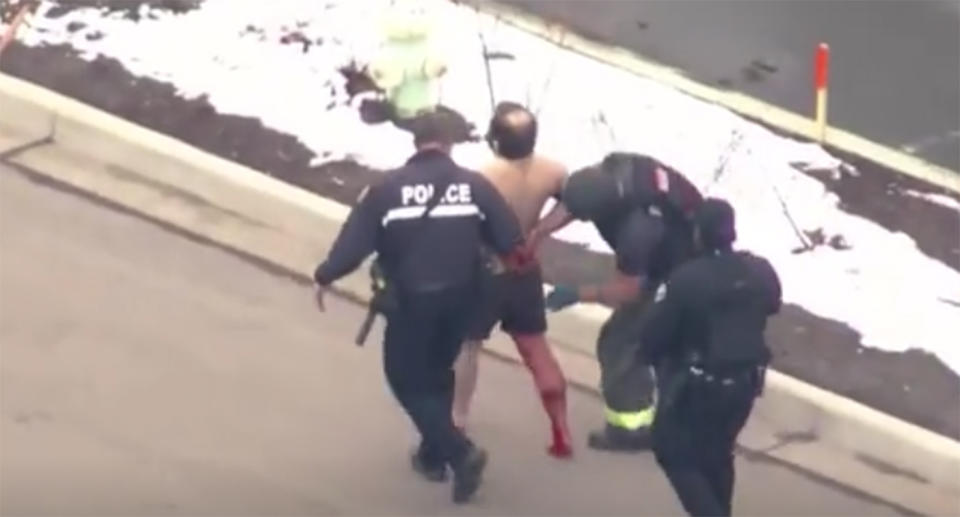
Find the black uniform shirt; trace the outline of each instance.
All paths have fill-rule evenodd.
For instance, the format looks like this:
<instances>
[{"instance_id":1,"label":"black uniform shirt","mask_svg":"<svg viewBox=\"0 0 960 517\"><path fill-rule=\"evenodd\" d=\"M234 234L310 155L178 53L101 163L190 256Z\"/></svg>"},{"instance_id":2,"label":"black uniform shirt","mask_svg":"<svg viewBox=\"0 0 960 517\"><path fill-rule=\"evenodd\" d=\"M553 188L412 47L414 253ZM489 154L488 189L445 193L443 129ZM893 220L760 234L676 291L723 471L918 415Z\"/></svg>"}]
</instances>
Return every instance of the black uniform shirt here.
<instances>
[{"instance_id":1,"label":"black uniform shirt","mask_svg":"<svg viewBox=\"0 0 960 517\"><path fill-rule=\"evenodd\" d=\"M623 214L616 214L595 223L597 230L614 252L617 269L623 274L631 276L650 276L664 269L664 265L657 263L657 249L663 240L666 230L665 226L660 218L649 214L645 208L635 208Z\"/></svg>"},{"instance_id":2,"label":"black uniform shirt","mask_svg":"<svg viewBox=\"0 0 960 517\"><path fill-rule=\"evenodd\" d=\"M376 250L387 276L404 288L415 290L462 286L473 279L478 261L480 244L485 243L498 253L507 254L523 241L521 229L514 213L489 181L481 174L460 167L446 154L439 151L429 150L417 153L402 167L385 174L381 181L369 187L349 215L325 261L317 267L314 277L319 284L326 285L355 270L367 256ZM446 184L441 200L425 221L421 218L435 188L440 188L441 184Z\"/></svg>"},{"instance_id":3,"label":"black uniform shirt","mask_svg":"<svg viewBox=\"0 0 960 517\"><path fill-rule=\"evenodd\" d=\"M632 155L634 178L635 185L641 190L646 190L651 199L655 199L659 196L663 202L682 213L691 214L703 201L702 195L693 183L674 169L648 156L640 155Z\"/></svg>"},{"instance_id":4,"label":"black uniform shirt","mask_svg":"<svg viewBox=\"0 0 960 517\"><path fill-rule=\"evenodd\" d=\"M676 171L647 156L627 153L613 153L607 157L601 165L609 174L626 176L619 179L625 194L618 207L612 207L608 216L594 222L600 234L614 251L618 270L627 275L645 277L654 282L663 281L675 267L692 256L692 230L687 221L688 216L702 201L702 196L692 183Z\"/></svg>"},{"instance_id":5,"label":"black uniform shirt","mask_svg":"<svg viewBox=\"0 0 960 517\"><path fill-rule=\"evenodd\" d=\"M767 362L770 354L763 337L768 316L778 312L782 303L781 285L777 273L766 259L744 252L727 252L700 257L679 266L657 293L656 302L645 323L641 338L643 359L650 364L658 364L663 358L684 359L697 352L705 365L729 366Z\"/></svg>"}]
</instances>

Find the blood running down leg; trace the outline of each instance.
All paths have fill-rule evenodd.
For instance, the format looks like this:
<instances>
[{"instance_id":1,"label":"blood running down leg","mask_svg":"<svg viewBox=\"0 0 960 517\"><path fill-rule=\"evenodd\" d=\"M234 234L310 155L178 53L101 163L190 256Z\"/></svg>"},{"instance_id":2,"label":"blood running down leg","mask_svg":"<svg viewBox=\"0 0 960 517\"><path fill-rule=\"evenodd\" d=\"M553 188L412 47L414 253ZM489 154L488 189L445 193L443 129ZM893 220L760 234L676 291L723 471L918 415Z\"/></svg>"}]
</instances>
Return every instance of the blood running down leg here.
<instances>
[{"instance_id":1,"label":"blood running down leg","mask_svg":"<svg viewBox=\"0 0 960 517\"><path fill-rule=\"evenodd\" d=\"M566 381L560 368L543 334L511 334L511 335L524 362L533 375L535 384L547 414L551 422L552 443L547 452L553 456L564 458L572 455L571 436L567 419L566 396Z\"/></svg>"}]
</instances>

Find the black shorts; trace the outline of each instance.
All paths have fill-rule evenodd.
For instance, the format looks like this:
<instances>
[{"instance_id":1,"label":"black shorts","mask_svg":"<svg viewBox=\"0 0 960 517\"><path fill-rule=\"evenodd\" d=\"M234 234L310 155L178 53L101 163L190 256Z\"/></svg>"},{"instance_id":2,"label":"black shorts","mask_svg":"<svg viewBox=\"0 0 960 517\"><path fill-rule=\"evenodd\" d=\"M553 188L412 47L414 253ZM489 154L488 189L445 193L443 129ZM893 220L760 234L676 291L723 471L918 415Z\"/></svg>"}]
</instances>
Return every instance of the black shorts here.
<instances>
[{"instance_id":1,"label":"black shorts","mask_svg":"<svg viewBox=\"0 0 960 517\"><path fill-rule=\"evenodd\" d=\"M538 267L524 272L507 272L485 276L478 293L479 297L473 320L467 335L468 340L484 340L489 338L495 325L499 322L502 331L513 334L540 334L545 332L547 327L542 273Z\"/></svg>"}]
</instances>

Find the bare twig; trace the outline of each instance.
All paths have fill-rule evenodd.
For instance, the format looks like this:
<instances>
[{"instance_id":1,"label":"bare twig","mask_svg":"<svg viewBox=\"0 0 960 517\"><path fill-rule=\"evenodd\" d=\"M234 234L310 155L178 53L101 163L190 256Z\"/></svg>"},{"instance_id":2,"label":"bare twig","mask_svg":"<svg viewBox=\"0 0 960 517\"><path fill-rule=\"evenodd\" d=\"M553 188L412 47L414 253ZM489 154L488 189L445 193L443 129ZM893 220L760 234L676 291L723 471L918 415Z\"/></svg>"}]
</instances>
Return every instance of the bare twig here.
<instances>
[{"instance_id":1,"label":"bare twig","mask_svg":"<svg viewBox=\"0 0 960 517\"><path fill-rule=\"evenodd\" d=\"M479 9L475 7L477 16L478 26L477 32L481 46L481 49L485 70L491 113L495 110L496 102L496 98L492 72L490 64L490 54L483 31L481 20L481 15Z\"/></svg>"}]
</instances>

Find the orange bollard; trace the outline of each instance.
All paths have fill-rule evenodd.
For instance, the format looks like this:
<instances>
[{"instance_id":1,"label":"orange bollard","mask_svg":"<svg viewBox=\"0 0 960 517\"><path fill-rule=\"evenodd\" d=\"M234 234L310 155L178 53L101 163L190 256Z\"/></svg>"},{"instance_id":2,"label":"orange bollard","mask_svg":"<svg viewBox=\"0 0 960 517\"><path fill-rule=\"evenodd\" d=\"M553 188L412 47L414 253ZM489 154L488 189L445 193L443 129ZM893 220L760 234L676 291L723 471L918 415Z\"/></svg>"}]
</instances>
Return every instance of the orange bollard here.
<instances>
[{"instance_id":1,"label":"orange bollard","mask_svg":"<svg viewBox=\"0 0 960 517\"><path fill-rule=\"evenodd\" d=\"M829 50L829 46L825 43L820 43L817 48L815 56L815 68L814 72L815 78L816 106L816 132L817 140L822 144L826 140L827 118L827 105Z\"/></svg>"}]
</instances>

